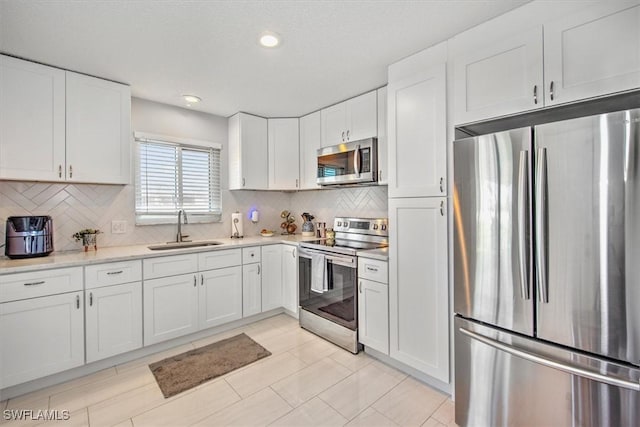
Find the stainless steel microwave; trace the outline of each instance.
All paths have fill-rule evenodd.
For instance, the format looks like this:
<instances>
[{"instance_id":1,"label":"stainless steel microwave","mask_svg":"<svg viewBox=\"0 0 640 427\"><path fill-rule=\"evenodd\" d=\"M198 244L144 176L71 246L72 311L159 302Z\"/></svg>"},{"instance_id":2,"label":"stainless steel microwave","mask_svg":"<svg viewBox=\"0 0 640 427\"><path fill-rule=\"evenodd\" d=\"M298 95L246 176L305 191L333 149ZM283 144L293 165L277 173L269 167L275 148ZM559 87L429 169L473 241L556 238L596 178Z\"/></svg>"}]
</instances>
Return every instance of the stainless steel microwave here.
<instances>
[{"instance_id":1,"label":"stainless steel microwave","mask_svg":"<svg viewBox=\"0 0 640 427\"><path fill-rule=\"evenodd\" d=\"M377 182L377 138L370 138L362 140L344 143L333 146L321 148L317 152L317 183L324 186L331 185L366 183Z\"/></svg>"}]
</instances>

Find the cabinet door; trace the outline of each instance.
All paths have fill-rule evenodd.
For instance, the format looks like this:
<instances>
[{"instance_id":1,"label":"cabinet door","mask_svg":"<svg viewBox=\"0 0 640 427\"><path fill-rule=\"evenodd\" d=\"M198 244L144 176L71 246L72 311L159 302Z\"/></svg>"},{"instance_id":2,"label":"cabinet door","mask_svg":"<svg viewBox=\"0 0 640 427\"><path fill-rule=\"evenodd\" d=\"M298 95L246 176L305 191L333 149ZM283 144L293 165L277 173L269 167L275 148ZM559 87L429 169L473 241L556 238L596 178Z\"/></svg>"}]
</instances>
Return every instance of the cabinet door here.
<instances>
[{"instance_id":1,"label":"cabinet door","mask_svg":"<svg viewBox=\"0 0 640 427\"><path fill-rule=\"evenodd\" d=\"M298 309L298 268L297 247L290 245L282 245L282 270L283 300L282 304L285 309L297 315Z\"/></svg>"},{"instance_id":2,"label":"cabinet door","mask_svg":"<svg viewBox=\"0 0 640 427\"><path fill-rule=\"evenodd\" d=\"M243 113L238 113L230 118L228 123L229 165L229 186L230 190L241 189L268 189L268 130L267 119Z\"/></svg>"},{"instance_id":3,"label":"cabinet door","mask_svg":"<svg viewBox=\"0 0 640 427\"><path fill-rule=\"evenodd\" d=\"M286 190L294 190L298 188L299 184L299 169L298 165L299 151L299 133L298 118L283 118L281 119L268 119L268 127L269 189Z\"/></svg>"},{"instance_id":4,"label":"cabinet door","mask_svg":"<svg viewBox=\"0 0 640 427\"><path fill-rule=\"evenodd\" d=\"M455 114L455 124L462 124L543 107L543 70L542 27L537 26L530 29L507 35L498 41L488 42L481 48L471 47L467 53L454 58Z\"/></svg>"},{"instance_id":5,"label":"cabinet door","mask_svg":"<svg viewBox=\"0 0 640 427\"><path fill-rule=\"evenodd\" d=\"M68 181L100 183L126 184L130 182L131 136L130 127L130 88L124 85L71 72L66 72L66 176Z\"/></svg>"},{"instance_id":6,"label":"cabinet door","mask_svg":"<svg viewBox=\"0 0 640 427\"><path fill-rule=\"evenodd\" d=\"M378 184L383 185L388 184L388 177L389 173L388 169L388 158L387 107L387 87L384 87L377 90L377 137L378 145L377 149L378 153Z\"/></svg>"},{"instance_id":7,"label":"cabinet door","mask_svg":"<svg viewBox=\"0 0 640 427\"><path fill-rule=\"evenodd\" d=\"M389 187L389 197L416 197L446 195L446 122L446 88L445 65L441 64L428 70L398 81L390 82L388 86L388 99Z\"/></svg>"},{"instance_id":8,"label":"cabinet door","mask_svg":"<svg viewBox=\"0 0 640 427\"><path fill-rule=\"evenodd\" d=\"M448 292L448 264L446 198L423 198L421 199L390 199L389 204L390 223L389 270L390 353L391 357L441 381L449 384L449 332L448 315L449 311Z\"/></svg>"},{"instance_id":9,"label":"cabinet door","mask_svg":"<svg viewBox=\"0 0 640 427\"><path fill-rule=\"evenodd\" d=\"M0 385L7 387L76 367L84 364L84 319L82 303L82 291L0 304Z\"/></svg>"},{"instance_id":10,"label":"cabinet door","mask_svg":"<svg viewBox=\"0 0 640 427\"><path fill-rule=\"evenodd\" d=\"M300 125L300 149L299 147L300 157L299 163L300 169L300 189L315 189L320 187L317 184L317 151L321 146L321 113L319 111L300 118L299 127Z\"/></svg>"},{"instance_id":11,"label":"cabinet door","mask_svg":"<svg viewBox=\"0 0 640 427\"><path fill-rule=\"evenodd\" d=\"M346 141L346 132L348 127L347 122L347 102L345 101L321 110L321 127L322 147L325 147L339 144Z\"/></svg>"},{"instance_id":12,"label":"cabinet door","mask_svg":"<svg viewBox=\"0 0 640 427\"><path fill-rule=\"evenodd\" d=\"M282 245L270 245L262 247L262 267L263 271L262 290L262 311L265 312L277 308L282 307L283 303L282 262Z\"/></svg>"},{"instance_id":13,"label":"cabinet door","mask_svg":"<svg viewBox=\"0 0 640 427\"><path fill-rule=\"evenodd\" d=\"M0 178L9 179L55 181L64 180L65 156L65 71L6 56L0 55Z\"/></svg>"},{"instance_id":14,"label":"cabinet door","mask_svg":"<svg viewBox=\"0 0 640 427\"><path fill-rule=\"evenodd\" d=\"M372 91L358 96L347 101L347 125L346 141L355 141L377 136L377 119L378 115L377 102L377 91Z\"/></svg>"},{"instance_id":15,"label":"cabinet door","mask_svg":"<svg viewBox=\"0 0 640 427\"><path fill-rule=\"evenodd\" d=\"M137 349L142 347L142 282L135 282L126 284L96 288L85 291L86 325L86 353L87 363Z\"/></svg>"},{"instance_id":16,"label":"cabinet door","mask_svg":"<svg viewBox=\"0 0 640 427\"><path fill-rule=\"evenodd\" d=\"M358 299L358 339L360 343L388 355L389 353L389 314L388 285L365 279L359 278L358 288L359 290Z\"/></svg>"},{"instance_id":17,"label":"cabinet door","mask_svg":"<svg viewBox=\"0 0 640 427\"><path fill-rule=\"evenodd\" d=\"M640 87L640 5L627 2L607 2L577 13L566 16L544 25L544 44L545 104L550 105L632 89Z\"/></svg>"},{"instance_id":18,"label":"cabinet door","mask_svg":"<svg viewBox=\"0 0 640 427\"><path fill-rule=\"evenodd\" d=\"M199 328L204 329L230 322L242 318L242 266L231 267L207 271L200 273L199 299Z\"/></svg>"},{"instance_id":19,"label":"cabinet door","mask_svg":"<svg viewBox=\"0 0 640 427\"><path fill-rule=\"evenodd\" d=\"M252 264L243 265L242 270L242 313L243 317L246 317L260 313L262 310L262 294L261 267L260 263L254 263Z\"/></svg>"},{"instance_id":20,"label":"cabinet door","mask_svg":"<svg viewBox=\"0 0 640 427\"><path fill-rule=\"evenodd\" d=\"M198 331L198 300L197 274L193 273L144 281L143 301L144 313L144 342L145 346Z\"/></svg>"}]
</instances>

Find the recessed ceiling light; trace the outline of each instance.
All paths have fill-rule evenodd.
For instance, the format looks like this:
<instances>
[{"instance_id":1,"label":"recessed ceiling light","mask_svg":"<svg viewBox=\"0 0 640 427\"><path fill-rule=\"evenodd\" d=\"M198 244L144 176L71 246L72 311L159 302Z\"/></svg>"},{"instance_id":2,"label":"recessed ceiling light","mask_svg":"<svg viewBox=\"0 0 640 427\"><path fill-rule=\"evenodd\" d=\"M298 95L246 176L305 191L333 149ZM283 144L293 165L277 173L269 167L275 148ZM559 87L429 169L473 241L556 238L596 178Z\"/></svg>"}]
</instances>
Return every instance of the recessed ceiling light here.
<instances>
[{"instance_id":1,"label":"recessed ceiling light","mask_svg":"<svg viewBox=\"0 0 640 427\"><path fill-rule=\"evenodd\" d=\"M193 95L187 95L181 95L188 104L192 104L197 103L201 101L201 98L197 96Z\"/></svg>"},{"instance_id":2,"label":"recessed ceiling light","mask_svg":"<svg viewBox=\"0 0 640 427\"><path fill-rule=\"evenodd\" d=\"M272 48L278 46L280 43L280 37L277 33L267 31L267 32L263 33L260 38L260 44L265 47Z\"/></svg>"}]
</instances>

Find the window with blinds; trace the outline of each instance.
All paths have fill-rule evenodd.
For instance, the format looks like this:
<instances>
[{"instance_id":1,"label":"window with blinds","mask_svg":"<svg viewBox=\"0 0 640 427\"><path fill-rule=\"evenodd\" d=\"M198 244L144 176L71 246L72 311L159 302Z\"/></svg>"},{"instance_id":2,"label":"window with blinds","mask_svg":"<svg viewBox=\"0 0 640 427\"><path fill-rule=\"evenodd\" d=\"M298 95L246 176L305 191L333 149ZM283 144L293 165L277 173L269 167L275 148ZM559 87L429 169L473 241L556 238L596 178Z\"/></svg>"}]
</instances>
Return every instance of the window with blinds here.
<instances>
[{"instance_id":1,"label":"window with blinds","mask_svg":"<svg viewBox=\"0 0 640 427\"><path fill-rule=\"evenodd\" d=\"M196 146L162 140L136 137L137 153L135 180L136 202L136 223L143 224L175 223L178 210L182 209L189 214L189 222L213 222L220 221L222 212L221 204L220 175L221 164L220 147Z\"/></svg>"}]
</instances>

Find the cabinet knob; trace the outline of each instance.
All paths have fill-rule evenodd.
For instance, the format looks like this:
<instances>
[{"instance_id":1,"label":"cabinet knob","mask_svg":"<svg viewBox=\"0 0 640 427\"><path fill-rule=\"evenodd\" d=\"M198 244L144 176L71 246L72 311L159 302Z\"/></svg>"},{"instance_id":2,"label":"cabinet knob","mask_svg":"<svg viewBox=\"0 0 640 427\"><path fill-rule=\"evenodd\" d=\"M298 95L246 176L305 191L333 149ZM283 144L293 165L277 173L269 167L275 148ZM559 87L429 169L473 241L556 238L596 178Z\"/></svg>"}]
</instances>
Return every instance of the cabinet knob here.
<instances>
[{"instance_id":1,"label":"cabinet knob","mask_svg":"<svg viewBox=\"0 0 640 427\"><path fill-rule=\"evenodd\" d=\"M359 281L358 290L359 288L359 293L362 293L361 287L362 285L362 281Z\"/></svg>"},{"instance_id":2,"label":"cabinet knob","mask_svg":"<svg viewBox=\"0 0 640 427\"><path fill-rule=\"evenodd\" d=\"M258 265L257 268L257 274L260 275L261 269L260 265Z\"/></svg>"},{"instance_id":3,"label":"cabinet knob","mask_svg":"<svg viewBox=\"0 0 640 427\"><path fill-rule=\"evenodd\" d=\"M79 295L76 295L76 306L78 310L80 307L80 299Z\"/></svg>"},{"instance_id":4,"label":"cabinet knob","mask_svg":"<svg viewBox=\"0 0 640 427\"><path fill-rule=\"evenodd\" d=\"M350 136L350 132L348 129L346 133L347 138L347 142L349 140Z\"/></svg>"},{"instance_id":5,"label":"cabinet knob","mask_svg":"<svg viewBox=\"0 0 640 427\"><path fill-rule=\"evenodd\" d=\"M244 187L246 185L246 181L244 177L242 179L242 186Z\"/></svg>"},{"instance_id":6,"label":"cabinet knob","mask_svg":"<svg viewBox=\"0 0 640 427\"><path fill-rule=\"evenodd\" d=\"M62 165L59 165L58 170L58 174L60 179L62 176Z\"/></svg>"},{"instance_id":7,"label":"cabinet knob","mask_svg":"<svg viewBox=\"0 0 640 427\"><path fill-rule=\"evenodd\" d=\"M295 260L296 256L296 248L294 248L292 252L292 256Z\"/></svg>"},{"instance_id":8,"label":"cabinet knob","mask_svg":"<svg viewBox=\"0 0 640 427\"><path fill-rule=\"evenodd\" d=\"M550 83L550 100L553 101L555 97L554 94L554 83L552 80Z\"/></svg>"},{"instance_id":9,"label":"cabinet knob","mask_svg":"<svg viewBox=\"0 0 640 427\"><path fill-rule=\"evenodd\" d=\"M69 169L69 178L72 178L73 174L72 164L71 166L70 164Z\"/></svg>"},{"instance_id":10,"label":"cabinet knob","mask_svg":"<svg viewBox=\"0 0 640 427\"><path fill-rule=\"evenodd\" d=\"M92 306L93 304L93 295L91 291L89 298L89 305Z\"/></svg>"},{"instance_id":11,"label":"cabinet knob","mask_svg":"<svg viewBox=\"0 0 640 427\"><path fill-rule=\"evenodd\" d=\"M440 206L440 210L441 216L444 216L444 201L441 201Z\"/></svg>"},{"instance_id":12,"label":"cabinet knob","mask_svg":"<svg viewBox=\"0 0 640 427\"><path fill-rule=\"evenodd\" d=\"M345 133L343 130L342 135L342 142L346 141L345 140Z\"/></svg>"},{"instance_id":13,"label":"cabinet knob","mask_svg":"<svg viewBox=\"0 0 640 427\"><path fill-rule=\"evenodd\" d=\"M537 89L537 85L535 85L534 84L533 93L534 104L537 104L538 102Z\"/></svg>"},{"instance_id":14,"label":"cabinet knob","mask_svg":"<svg viewBox=\"0 0 640 427\"><path fill-rule=\"evenodd\" d=\"M444 193L444 179L442 176L440 179L440 192L443 193Z\"/></svg>"},{"instance_id":15,"label":"cabinet knob","mask_svg":"<svg viewBox=\"0 0 640 427\"><path fill-rule=\"evenodd\" d=\"M197 278L195 274L193 277L194 279L193 286L196 287L197 285Z\"/></svg>"}]
</instances>

